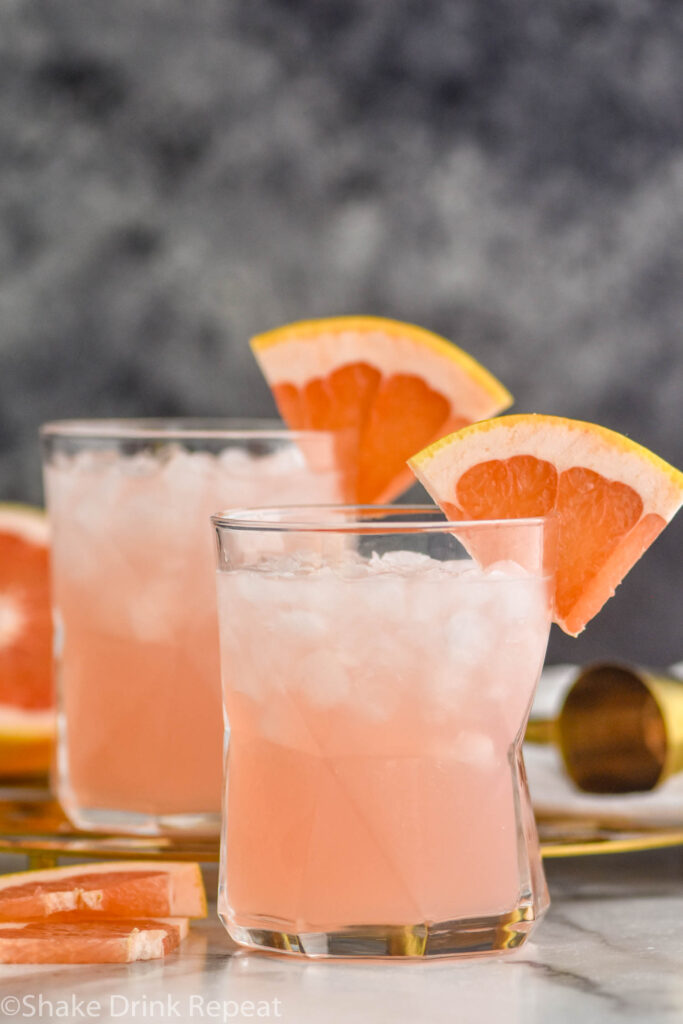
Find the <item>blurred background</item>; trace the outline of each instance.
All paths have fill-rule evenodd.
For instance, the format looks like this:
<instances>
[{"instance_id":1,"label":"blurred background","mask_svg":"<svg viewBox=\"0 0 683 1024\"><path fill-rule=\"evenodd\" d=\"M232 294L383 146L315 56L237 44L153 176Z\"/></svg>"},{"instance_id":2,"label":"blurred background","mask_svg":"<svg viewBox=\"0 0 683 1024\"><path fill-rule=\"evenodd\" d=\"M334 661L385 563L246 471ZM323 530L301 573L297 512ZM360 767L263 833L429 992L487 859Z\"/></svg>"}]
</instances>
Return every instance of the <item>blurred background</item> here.
<instances>
[{"instance_id":1,"label":"blurred background","mask_svg":"<svg viewBox=\"0 0 683 1024\"><path fill-rule=\"evenodd\" d=\"M0 500L42 500L36 427L46 419L71 416L268 415L275 410L246 345L249 335L292 319L347 313L372 313L417 322L455 340L491 369L516 394L516 411L551 412L598 421L638 440L679 466L683 465L683 5L667 0L232 0L3 0L0 10ZM550 661L617 657L655 665L681 659L683 515L657 542L578 642L553 633Z\"/></svg>"}]
</instances>

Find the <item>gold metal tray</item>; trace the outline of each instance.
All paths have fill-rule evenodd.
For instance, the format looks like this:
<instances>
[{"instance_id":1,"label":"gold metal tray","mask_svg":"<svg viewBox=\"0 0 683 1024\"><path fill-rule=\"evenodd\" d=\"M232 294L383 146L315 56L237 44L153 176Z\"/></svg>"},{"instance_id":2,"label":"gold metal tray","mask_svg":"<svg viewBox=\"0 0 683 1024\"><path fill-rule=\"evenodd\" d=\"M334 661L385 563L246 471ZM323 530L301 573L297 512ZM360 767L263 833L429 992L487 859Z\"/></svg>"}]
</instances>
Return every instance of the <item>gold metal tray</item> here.
<instances>
[{"instance_id":1,"label":"gold metal tray","mask_svg":"<svg viewBox=\"0 0 683 1024\"><path fill-rule=\"evenodd\" d=\"M79 832L70 825L58 804L41 785L0 788L0 855L24 856L29 867L50 867L65 859L101 858L191 860L209 864L218 862L219 845L217 836L184 836L176 838L145 837ZM543 857L554 858L634 852L683 845L683 828L634 829L609 827L598 819L584 820L549 817L537 821Z\"/></svg>"}]
</instances>

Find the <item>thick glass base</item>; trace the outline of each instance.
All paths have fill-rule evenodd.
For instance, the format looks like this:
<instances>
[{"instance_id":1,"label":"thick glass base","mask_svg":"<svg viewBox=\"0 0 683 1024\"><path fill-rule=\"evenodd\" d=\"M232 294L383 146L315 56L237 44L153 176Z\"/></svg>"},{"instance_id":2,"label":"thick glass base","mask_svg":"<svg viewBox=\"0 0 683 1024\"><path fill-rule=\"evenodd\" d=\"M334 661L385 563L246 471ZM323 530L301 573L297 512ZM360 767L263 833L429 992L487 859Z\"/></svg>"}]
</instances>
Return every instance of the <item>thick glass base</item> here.
<instances>
[{"instance_id":1,"label":"thick glass base","mask_svg":"<svg viewBox=\"0 0 683 1024\"><path fill-rule=\"evenodd\" d=\"M80 831L121 835L160 837L172 837L185 835L214 837L220 835L221 825L221 808L204 811L133 810L129 808L105 806L120 799L111 792L105 793L98 792L98 787L92 787L85 793L81 787L74 786L69 767L66 721L64 714L60 712L57 723L58 735L56 764L51 779L52 787L64 812L72 824ZM145 802L153 806L156 802L164 804L183 803L182 795L175 797L171 789L171 795L153 793ZM125 789L121 794L121 803L125 804L128 794Z\"/></svg>"},{"instance_id":2,"label":"thick glass base","mask_svg":"<svg viewBox=\"0 0 683 1024\"><path fill-rule=\"evenodd\" d=\"M217 836L220 832L220 814L211 812L178 814L148 814L122 810L83 808L75 805L69 800L60 799L64 812L75 827L82 831L115 834L174 837L182 835Z\"/></svg>"},{"instance_id":3,"label":"thick glass base","mask_svg":"<svg viewBox=\"0 0 683 1024\"><path fill-rule=\"evenodd\" d=\"M365 958L428 958L491 954L512 950L521 945L545 912L548 903L534 907L532 899L521 903L515 910L498 915L402 926L351 926L332 931L318 931L294 933L265 927L244 927L225 919L223 921L232 939L239 944L257 950L310 957Z\"/></svg>"}]
</instances>

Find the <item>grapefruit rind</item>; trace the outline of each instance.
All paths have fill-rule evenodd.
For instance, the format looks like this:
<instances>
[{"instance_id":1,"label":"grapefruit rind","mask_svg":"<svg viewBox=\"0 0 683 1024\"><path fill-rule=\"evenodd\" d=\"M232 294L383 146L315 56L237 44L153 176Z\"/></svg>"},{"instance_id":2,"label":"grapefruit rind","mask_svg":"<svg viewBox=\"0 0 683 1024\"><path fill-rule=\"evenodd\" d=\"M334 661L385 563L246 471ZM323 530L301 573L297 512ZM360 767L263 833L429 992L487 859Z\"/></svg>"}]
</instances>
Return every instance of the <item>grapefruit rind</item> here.
<instances>
[{"instance_id":1,"label":"grapefruit rind","mask_svg":"<svg viewBox=\"0 0 683 1024\"><path fill-rule=\"evenodd\" d=\"M203 918L207 917L207 900L199 864L192 861L177 861L132 860L126 861L78 864L61 867L0 875L0 919L53 922L83 923L108 919L121 921L133 918L158 918L162 917ZM79 885L69 880L120 874L135 875L142 872L145 876L167 876L167 891L160 893L157 889L151 898L158 902L159 898L166 901L166 909L162 914L148 902L147 907L140 905L140 893L136 893L137 905L133 908L112 907L104 887L98 890L96 885ZM46 886L33 894L26 894L25 886ZM10 905L14 889L17 893ZM23 909L17 914L18 903Z\"/></svg>"},{"instance_id":2,"label":"grapefruit rind","mask_svg":"<svg viewBox=\"0 0 683 1024\"><path fill-rule=\"evenodd\" d=\"M56 725L56 719L55 712L51 709L29 710L18 708L12 705L0 705L0 745L6 742L24 742L53 739L55 735Z\"/></svg>"},{"instance_id":3,"label":"grapefruit rind","mask_svg":"<svg viewBox=\"0 0 683 1024\"><path fill-rule=\"evenodd\" d=\"M342 366L359 361L375 367L385 375L404 374L417 375L434 390L448 398L458 394L458 414L469 420L495 415L512 405L512 394L475 359L453 343L422 327L385 318L369 316L350 316L296 322L253 337L249 343L270 387L286 383L302 388L314 377L325 377Z\"/></svg>"},{"instance_id":4,"label":"grapefruit rind","mask_svg":"<svg viewBox=\"0 0 683 1024\"><path fill-rule=\"evenodd\" d=\"M56 731L56 713L50 709L44 710L28 711L7 705L0 705L0 776L11 777L29 775L42 775L48 771L51 761Z\"/></svg>"},{"instance_id":5,"label":"grapefruit rind","mask_svg":"<svg viewBox=\"0 0 683 1024\"><path fill-rule=\"evenodd\" d=\"M16 503L0 503L0 533L12 533L33 544L45 546L49 543L49 528L47 516L43 510L35 507Z\"/></svg>"},{"instance_id":6,"label":"grapefruit rind","mask_svg":"<svg viewBox=\"0 0 683 1024\"><path fill-rule=\"evenodd\" d=\"M643 515L654 512L669 522L683 503L683 473L649 450L621 434L596 424L541 414L518 414L474 423L435 442L408 460L411 469L433 496L444 498L456 481L471 467L487 460L508 458L516 455L529 454L553 463L559 473L579 465L592 470L608 479L615 479L633 488L643 500Z\"/></svg>"}]
</instances>

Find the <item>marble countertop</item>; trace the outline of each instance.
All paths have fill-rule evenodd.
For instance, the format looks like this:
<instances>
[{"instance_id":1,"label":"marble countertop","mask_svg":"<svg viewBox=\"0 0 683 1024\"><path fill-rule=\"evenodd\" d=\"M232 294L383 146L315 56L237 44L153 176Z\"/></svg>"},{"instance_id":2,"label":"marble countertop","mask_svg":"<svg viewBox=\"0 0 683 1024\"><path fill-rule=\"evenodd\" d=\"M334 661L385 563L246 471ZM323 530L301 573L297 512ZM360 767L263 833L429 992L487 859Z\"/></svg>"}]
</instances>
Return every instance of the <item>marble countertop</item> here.
<instances>
[{"instance_id":1,"label":"marble countertop","mask_svg":"<svg viewBox=\"0 0 683 1024\"><path fill-rule=\"evenodd\" d=\"M456 1022L547 1024L638 1021L657 1024L683 1018L683 850L676 848L656 852L558 860L546 864L553 906L530 942L515 952L490 958L457 961L369 963L310 962L248 953L234 948L216 918L195 925L181 952L162 962L93 967L0 967L0 1020L38 1018L38 1000L43 997L42 1019L95 1019L103 1021L279 1020L291 1024L350 1024L355 1020L380 1024Z\"/></svg>"}]
</instances>

